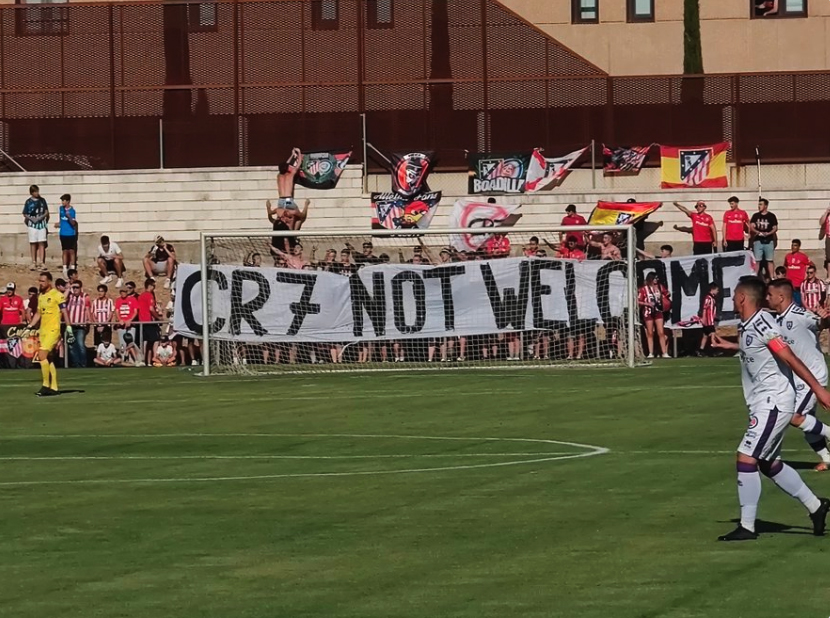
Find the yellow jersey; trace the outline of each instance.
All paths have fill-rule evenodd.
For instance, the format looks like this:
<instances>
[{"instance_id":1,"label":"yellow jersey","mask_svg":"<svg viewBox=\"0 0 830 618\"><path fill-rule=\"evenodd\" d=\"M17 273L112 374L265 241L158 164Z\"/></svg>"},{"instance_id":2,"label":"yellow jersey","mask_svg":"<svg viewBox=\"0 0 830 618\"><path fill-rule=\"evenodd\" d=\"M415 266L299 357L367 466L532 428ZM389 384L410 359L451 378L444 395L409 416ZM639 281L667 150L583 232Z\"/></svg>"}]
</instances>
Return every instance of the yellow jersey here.
<instances>
[{"instance_id":1,"label":"yellow jersey","mask_svg":"<svg viewBox=\"0 0 830 618\"><path fill-rule=\"evenodd\" d=\"M39 328L41 332L46 333L60 331L61 323L61 309L65 303L65 298L63 294L54 288L47 292L38 296L38 312L40 315L40 321Z\"/></svg>"}]
</instances>

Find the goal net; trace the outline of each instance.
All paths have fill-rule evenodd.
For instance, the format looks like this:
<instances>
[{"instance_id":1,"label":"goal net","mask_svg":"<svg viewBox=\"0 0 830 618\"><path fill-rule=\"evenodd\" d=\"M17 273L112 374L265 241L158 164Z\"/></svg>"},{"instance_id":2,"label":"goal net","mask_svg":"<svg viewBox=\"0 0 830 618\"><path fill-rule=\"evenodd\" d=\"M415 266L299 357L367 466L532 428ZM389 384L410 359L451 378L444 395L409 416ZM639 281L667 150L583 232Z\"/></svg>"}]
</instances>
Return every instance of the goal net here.
<instances>
[{"instance_id":1,"label":"goal net","mask_svg":"<svg viewBox=\"0 0 830 618\"><path fill-rule=\"evenodd\" d=\"M302 371L409 370L419 368L556 366L600 363L634 366L641 356L629 307L637 306L633 256L634 231L631 226L599 227L498 228L435 231L299 232L203 234L201 265L180 264L176 284L175 330L187 337L201 338L205 374L297 372Z\"/></svg>"}]
</instances>

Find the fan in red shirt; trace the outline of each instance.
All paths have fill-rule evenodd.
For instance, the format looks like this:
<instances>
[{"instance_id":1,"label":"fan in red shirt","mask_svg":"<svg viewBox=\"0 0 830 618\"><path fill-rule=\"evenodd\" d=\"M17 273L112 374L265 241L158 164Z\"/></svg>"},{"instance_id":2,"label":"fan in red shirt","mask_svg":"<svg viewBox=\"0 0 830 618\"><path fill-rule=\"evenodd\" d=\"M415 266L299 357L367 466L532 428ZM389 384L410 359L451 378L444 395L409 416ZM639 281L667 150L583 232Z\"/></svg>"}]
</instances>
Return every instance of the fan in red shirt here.
<instances>
[{"instance_id":1,"label":"fan in red shirt","mask_svg":"<svg viewBox=\"0 0 830 618\"><path fill-rule=\"evenodd\" d=\"M696 212L692 212L681 204L677 202L673 202L675 206L690 218L692 225L691 230L675 225L674 228L679 231L691 232L693 243L693 254L697 255L712 254L717 244L717 232L714 220L709 214L705 212L707 207L706 203L702 201L698 201L695 206Z\"/></svg>"},{"instance_id":2,"label":"fan in red shirt","mask_svg":"<svg viewBox=\"0 0 830 618\"><path fill-rule=\"evenodd\" d=\"M703 332L698 352L698 356L703 355L708 345L714 343L715 332L717 316L717 298L720 291L719 287L715 282L709 285L709 292L705 298L700 317L700 321L703 328Z\"/></svg>"},{"instance_id":3,"label":"fan in red shirt","mask_svg":"<svg viewBox=\"0 0 830 618\"><path fill-rule=\"evenodd\" d=\"M745 248L745 240L746 234L749 228L749 218L747 213L739 208L739 198L735 196L731 196L728 201L730 209L725 212L723 216L723 247L725 251L743 251Z\"/></svg>"},{"instance_id":4,"label":"fan in red shirt","mask_svg":"<svg viewBox=\"0 0 830 618\"><path fill-rule=\"evenodd\" d=\"M576 238L570 237L565 244L561 245L555 257L562 259L573 259L581 261L586 259L586 254L576 246Z\"/></svg>"},{"instance_id":5,"label":"fan in red shirt","mask_svg":"<svg viewBox=\"0 0 830 618\"><path fill-rule=\"evenodd\" d=\"M16 288L15 283L11 282L6 285L6 294L0 297L0 324L5 325L19 325L25 323L23 299L15 293Z\"/></svg>"},{"instance_id":6,"label":"fan in red shirt","mask_svg":"<svg viewBox=\"0 0 830 618\"><path fill-rule=\"evenodd\" d=\"M485 242L485 249L488 255L495 257L507 257L510 255L511 243L505 234L494 234Z\"/></svg>"},{"instance_id":7,"label":"fan in red shirt","mask_svg":"<svg viewBox=\"0 0 830 618\"><path fill-rule=\"evenodd\" d=\"M131 342L135 340L135 335L133 323L138 318L138 302L136 296L130 295L126 287L119 290L120 297L115 302L115 314L118 321L114 328L123 330L121 337L124 344L124 335L129 334Z\"/></svg>"},{"instance_id":8,"label":"fan in red shirt","mask_svg":"<svg viewBox=\"0 0 830 618\"><path fill-rule=\"evenodd\" d=\"M561 223L562 226L586 226L587 222L585 218L578 214L575 205L571 204L566 207L566 214ZM563 233L560 234L560 243L564 243L571 238L575 239L577 247L583 250L586 248L585 234L582 232L573 232L566 235Z\"/></svg>"},{"instance_id":9,"label":"fan in red shirt","mask_svg":"<svg viewBox=\"0 0 830 618\"><path fill-rule=\"evenodd\" d=\"M800 288L806 277L807 268L813 263L807 255L800 251L801 243L800 239L794 239L791 244L791 252L786 255L784 261L784 265L786 269L786 276L792 284L794 289L793 294L793 300L799 307L802 303Z\"/></svg>"}]
</instances>

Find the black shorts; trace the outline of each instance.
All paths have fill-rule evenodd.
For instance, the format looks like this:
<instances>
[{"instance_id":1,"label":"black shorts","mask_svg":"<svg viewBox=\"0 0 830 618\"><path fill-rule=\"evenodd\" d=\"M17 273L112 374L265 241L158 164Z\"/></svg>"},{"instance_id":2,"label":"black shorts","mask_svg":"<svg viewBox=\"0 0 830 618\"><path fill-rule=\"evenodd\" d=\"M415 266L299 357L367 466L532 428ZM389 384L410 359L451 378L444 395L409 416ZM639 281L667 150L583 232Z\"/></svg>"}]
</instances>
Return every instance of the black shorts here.
<instances>
[{"instance_id":1,"label":"black shorts","mask_svg":"<svg viewBox=\"0 0 830 618\"><path fill-rule=\"evenodd\" d=\"M727 252L740 251L746 250L743 241L726 241L725 249Z\"/></svg>"},{"instance_id":2,"label":"black shorts","mask_svg":"<svg viewBox=\"0 0 830 618\"><path fill-rule=\"evenodd\" d=\"M715 333L715 327L713 326L703 326L702 329L703 335L706 336Z\"/></svg>"},{"instance_id":3,"label":"black shorts","mask_svg":"<svg viewBox=\"0 0 830 618\"><path fill-rule=\"evenodd\" d=\"M160 340L160 329L158 324L135 324L136 336L136 344L140 346L145 342L148 346L152 346L156 342Z\"/></svg>"},{"instance_id":4,"label":"black shorts","mask_svg":"<svg viewBox=\"0 0 830 618\"><path fill-rule=\"evenodd\" d=\"M713 253L713 248L712 243L704 242L693 242L693 255L704 255Z\"/></svg>"},{"instance_id":5,"label":"black shorts","mask_svg":"<svg viewBox=\"0 0 830 618\"><path fill-rule=\"evenodd\" d=\"M61 235L60 237L61 247L63 251L77 251L78 241L77 235L71 236L65 236Z\"/></svg>"},{"instance_id":6,"label":"black shorts","mask_svg":"<svg viewBox=\"0 0 830 618\"><path fill-rule=\"evenodd\" d=\"M108 272L116 272L115 259L100 258L105 262L105 270Z\"/></svg>"}]
</instances>

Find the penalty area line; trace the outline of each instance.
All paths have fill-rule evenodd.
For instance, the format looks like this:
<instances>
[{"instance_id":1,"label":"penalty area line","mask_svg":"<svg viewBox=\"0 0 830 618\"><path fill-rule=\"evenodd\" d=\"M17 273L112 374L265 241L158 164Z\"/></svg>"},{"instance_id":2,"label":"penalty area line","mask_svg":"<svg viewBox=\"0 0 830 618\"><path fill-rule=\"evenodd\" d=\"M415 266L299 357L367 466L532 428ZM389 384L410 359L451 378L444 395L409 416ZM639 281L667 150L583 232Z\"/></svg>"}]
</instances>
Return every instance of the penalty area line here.
<instances>
[{"instance_id":1,"label":"penalty area line","mask_svg":"<svg viewBox=\"0 0 830 618\"><path fill-rule=\"evenodd\" d=\"M147 478L135 479L100 479L13 481L0 482L0 487L17 487L51 485L94 485L117 484L168 484L249 481L253 482L295 478L330 478L360 476L378 476L425 473L492 468L500 468L521 465L585 458L605 454L609 449L593 446L594 450L581 453L527 460L428 468L415 468L399 470L384 470L285 474L215 477Z\"/></svg>"}]
</instances>

